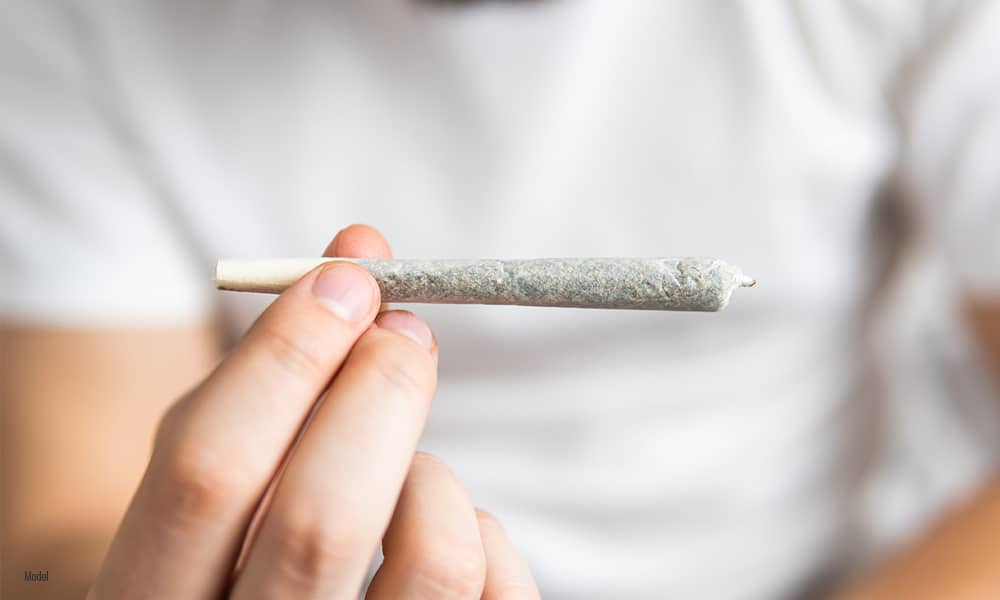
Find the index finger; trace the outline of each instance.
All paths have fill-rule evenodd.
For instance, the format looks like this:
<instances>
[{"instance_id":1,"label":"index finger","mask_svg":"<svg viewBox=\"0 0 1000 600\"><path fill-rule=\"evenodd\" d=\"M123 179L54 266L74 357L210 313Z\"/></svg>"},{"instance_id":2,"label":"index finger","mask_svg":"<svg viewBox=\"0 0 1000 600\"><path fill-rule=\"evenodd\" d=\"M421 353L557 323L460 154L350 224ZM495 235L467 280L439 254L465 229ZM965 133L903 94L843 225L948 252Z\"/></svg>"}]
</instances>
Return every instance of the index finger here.
<instances>
[{"instance_id":1,"label":"index finger","mask_svg":"<svg viewBox=\"0 0 1000 600\"><path fill-rule=\"evenodd\" d=\"M331 263L316 268L281 295L253 326L243 341L203 384L172 409L161 426L151 462L109 552L95 585L97 597L168 597L201 598L218 597L225 584L252 510L314 403L357 340L374 320L380 300L376 283L363 269L348 263Z\"/></svg>"},{"instance_id":2,"label":"index finger","mask_svg":"<svg viewBox=\"0 0 1000 600\"><path fill-rule=\"evenodd\" d=\"M352 224L339 231L323 252L323 256L349 258L391 258L391 251L387 242L381 234L373 227L361 224ZM274 479L268 487L251 520L235 566L237 572L241 571L247 555L255 540L264 516L272 501L277 484L288 461L287 457L280 467ZM389 305L382 304L379 312L385 311Z\"/></svg>"},{"instance_id":3,"label":"index finger","mask_svg":"<svg viewBox=\"0 0 1000 600\"><path fill-rule=\"evenodd\" d=\"M388 243L378 230L368 225L362 224L352 224L338 232L325 251L324 256L352 258L392 258L392 252Z\"/></svg>"}]
</instances>

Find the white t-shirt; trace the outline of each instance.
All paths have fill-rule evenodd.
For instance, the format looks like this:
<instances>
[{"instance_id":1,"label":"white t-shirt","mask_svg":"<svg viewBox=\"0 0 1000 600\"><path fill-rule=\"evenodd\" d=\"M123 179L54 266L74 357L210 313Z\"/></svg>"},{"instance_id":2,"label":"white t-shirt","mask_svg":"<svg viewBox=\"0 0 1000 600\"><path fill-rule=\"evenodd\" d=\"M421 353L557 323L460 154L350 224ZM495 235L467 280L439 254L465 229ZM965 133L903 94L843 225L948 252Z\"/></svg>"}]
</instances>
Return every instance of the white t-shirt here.
<instances>
[{"instance_id":1,"label":"white t-shirt","mask_svg":"<svg viewBox=\"0 0 1000 600\"><path fill-rule=\"evenodd\" d=\"M738 264L761 283L737 292L725 313L702 314L483 307L415 307L437 332L441 347L441 384L422 445L451 464L476 503L499 513L549 598L772 598L797 592L855 542L851 522L884 435L878 418L891 395L859 392L880 347L864 343L889 235L876 227L879 192L894 180L916 242L908 255L923 275L907 295L892 296L910 325L896 340L920 340L962 291L1000 292L1000 2L836 1L576 1L443 3L394 0L374 2L7 1L0 10L0 316L69 325L179 323L221 314L237 333L261 310L262 298L215 292L209 282L217 256L315 256L345 223L364 222L380 227L400 257L717 256ZM923 453L950 457L940 469L972 479L984 458L970 445L968 431L943 427L921 429Z\"/></svg>"}]
</instances>

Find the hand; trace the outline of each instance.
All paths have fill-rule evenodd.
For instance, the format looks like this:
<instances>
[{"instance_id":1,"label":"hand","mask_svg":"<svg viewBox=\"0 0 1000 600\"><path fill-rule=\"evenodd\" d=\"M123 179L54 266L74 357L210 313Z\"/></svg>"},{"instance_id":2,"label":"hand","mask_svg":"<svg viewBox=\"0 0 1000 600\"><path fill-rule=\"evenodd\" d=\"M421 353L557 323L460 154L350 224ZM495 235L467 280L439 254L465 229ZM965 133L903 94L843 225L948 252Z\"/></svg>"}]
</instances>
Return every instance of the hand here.
<instances>
[{"instance_id":1,"label":"hand","mask_svg":"<svg viewBox=\"0 0 1000 600\"><path fill-rule=\"evenodd\" d=\"M449 469L439 460L414 451L436 386L437 346L429 327L409 312L380 310L379 288L369 274L357 266L341 263L317 267L278 298L211 375L167 412L158 431L151 460L88 597L97 600L125 598L356 598L380 539L385 558L369 589L367 598L535 598L539 595L526 566L492 516L475 510ZM338 234L325 255L352 256L388 256L388 246L375 230L355 225Z\"/></svg>"}]
</instances>

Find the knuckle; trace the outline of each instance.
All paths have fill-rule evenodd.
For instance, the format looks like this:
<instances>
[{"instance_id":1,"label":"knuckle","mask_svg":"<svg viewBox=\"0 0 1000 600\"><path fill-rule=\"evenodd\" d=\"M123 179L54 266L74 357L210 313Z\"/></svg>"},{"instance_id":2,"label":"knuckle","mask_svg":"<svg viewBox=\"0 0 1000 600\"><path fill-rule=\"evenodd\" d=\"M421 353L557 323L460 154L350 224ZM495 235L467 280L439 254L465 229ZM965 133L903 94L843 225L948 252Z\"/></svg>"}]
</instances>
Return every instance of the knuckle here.
<instances>
[{"instance_id":1,"label":"knuckle","mask_svg":"<svg viewBox=\"0 0 1000 600\"><path fill-rule=\"evenodd\" d=\"M486 561L481 547L472 548L459 546L442 539L432 543L425 543L415 558L413 564L413 574L419 597L448 598L479 598L483 590L486 574Z\"/></svg>"},{"instance_id":2,"label":"knuckle","mask_svg":"<svg viewBox=\"0 0 1000 600\"><path fill-rule=\"evenodd\" d=\"M165 453L155 474L159 483L157 494L164 504L164 511L176 520L199 522L217 517L228 510L238 510L238 502L245 492L248 484L242 470L224 461L217 453L207 448L191 444L179 444Z\"/></svg>"},{"instance_id":3,"label":"knuckle","mask_svg":"<svg viewBox=\"0 0 1000 600\"><path fill-rule=\"evenodd\" d=\"M372 548L367 548L356 532L346 527L336 525L332 519L323 516L321 512L298 508L282 512L275 530L275 567L282 578L298 587L306 588L332 579L349 563Z\"/></svg>"},{"instance_id":4,"label":"knuckle","mask_svg":"<svg viewBox=\"0 0 1000 600\"><path fill-rule=\"evenodd\" d=\"M154 433L153 442L154 448L162 446L173 436L178 427L180 406L181 402L179 401L170 406L160 417L157 423Z\"/></svg>"},{"instance_id":5,"label":"knuckle","mask_svg":"<svg viewBox=\"0 0 1000 600\"><path fill-rule=\"evenodd\" d=\"M275 364L290 376L299 379L309 379L324 378L330 375L329 366L322 361L315 350L306 343L310 336L295 336L283 328L270 325L263 325L259 333L263 342L262 347L266 355L266 359Z\"/></svg>"},{"instance_id":6,"label":"knuckle","mask_svg":"<svg viewBox=\"0 0 1000 600\"><path fill-rule=\"evenodd\" d=\"M378 335L360 343L356 349L361 354L360 358L375 377L388 388L396 390L407 395L428 396L435 386L435 372L430 354L402 340L397 340L386 335ZM374 330L368 335L384 333Z\"/></svg>"},{"instance_id":7,"label":"knuckle","mask_svg":"<svg viewBox=\"0 0 1000 600\"><path fill-rule=\"evenodd\" d=\"M181 435L188 413L187 408L197 395L200 385L192 389L173 403L161 414L154 430L153 447L158 448L167 444L173 439Z\"/></svg>"}]
</instances>

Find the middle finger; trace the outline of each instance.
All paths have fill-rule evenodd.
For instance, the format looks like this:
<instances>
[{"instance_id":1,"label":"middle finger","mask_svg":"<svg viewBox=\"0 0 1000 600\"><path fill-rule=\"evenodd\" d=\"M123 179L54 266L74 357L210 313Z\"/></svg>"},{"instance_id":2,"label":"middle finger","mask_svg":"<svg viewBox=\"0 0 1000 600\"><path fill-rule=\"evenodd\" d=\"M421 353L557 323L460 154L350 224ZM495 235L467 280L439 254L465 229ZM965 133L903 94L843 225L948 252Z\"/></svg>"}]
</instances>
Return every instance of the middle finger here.
<instances>
[{"instance_id":1,"label":"middle finger","mask_svg":"<svg viewBox=\"0 0 1000 600\"><path fill-rule=\"evenodd\" d=\"M426 324L402 310L382 314L355 345L292 456L233 592L235 598L262 595L269 597L351 597L358 593L373 552L386 528L424 424L436 381L436 345Z\"/></svg>"}]
</instances>

